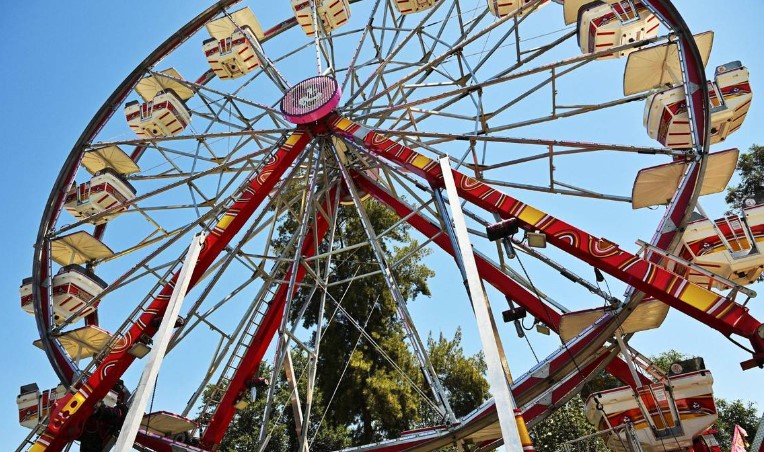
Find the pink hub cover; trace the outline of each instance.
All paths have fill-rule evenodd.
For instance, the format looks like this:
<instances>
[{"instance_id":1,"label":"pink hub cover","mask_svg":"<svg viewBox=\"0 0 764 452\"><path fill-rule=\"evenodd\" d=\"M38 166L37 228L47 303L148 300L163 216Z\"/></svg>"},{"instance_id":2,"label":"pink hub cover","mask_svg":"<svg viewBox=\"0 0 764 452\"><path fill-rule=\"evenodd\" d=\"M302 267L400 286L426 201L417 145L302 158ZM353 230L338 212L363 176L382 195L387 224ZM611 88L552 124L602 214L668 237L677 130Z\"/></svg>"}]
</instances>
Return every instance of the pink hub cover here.
<instances>
[{"instance_id":1,"label":"pink hub cover","mask_svg":"<svg viewBox=\"0 0 764 452\"><path fill-rule=\"evenodd\" d=\"M325 116L338 105L341 95L341 89L334 78L326 76L317 76L305 80L292 87L283 97L280 104L280 108L286 120L296 124L303 124L315 121Z\"/></svg>"}]
</instances>

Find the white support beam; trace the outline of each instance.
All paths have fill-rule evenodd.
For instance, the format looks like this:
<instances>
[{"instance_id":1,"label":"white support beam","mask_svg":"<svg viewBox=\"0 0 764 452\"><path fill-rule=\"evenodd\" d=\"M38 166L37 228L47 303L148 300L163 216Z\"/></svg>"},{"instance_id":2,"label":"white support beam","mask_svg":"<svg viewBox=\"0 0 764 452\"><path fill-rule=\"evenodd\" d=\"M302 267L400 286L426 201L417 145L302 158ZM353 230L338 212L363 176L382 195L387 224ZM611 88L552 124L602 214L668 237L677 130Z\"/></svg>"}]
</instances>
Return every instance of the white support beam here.
<instances>
[{"instance_id":1,"label":"white support beam","mask_svg":"<svg viewBox=\"0 0 764 452\"><path fill-rule=\"evenodd\" d=\"M440 160L445 187L450 201L449 206L451 211L454 228L460 251L477 322L488 371L488 380L491 392L494 397L504 444L504 451L522 451L523 449L514 415L515 403L503 366L492 323L492 315L490 311L490 306L479 275L463 212L459 203L459 198L448 157Z\"/></svg>"},{"instance_id":2,"label":"white support beam","mask_svg":"<svg viewBox=\"0 0 764 452\"><path fill-rule=\"evenodd\" d=\"M131 405L116 443L115 451L120 452L128 452L132 450L145 410L146 405L153 391L158 373L162 363L176 323L182 303L187 291L193 271L197 263L198 257L206 236L203 232L194 236L190 245L164 315L158 330L154 337L154 346L149 354Z\"/></svg>"},{"instance_id":3,"label":"white support beam","mask_svg":"<svg viewBox=\"0 0 764 452\"><path fill-rule=\"evenodd\" d=\"M284 371L288 385L290 396L290 401L292 408L295 422L296 434L298 438L302 436L303 424L303 416L294 370L290 351L285 338L284 338L282 343L284 347L285 356L284 365Z\"/></svg>"}]
</instances>

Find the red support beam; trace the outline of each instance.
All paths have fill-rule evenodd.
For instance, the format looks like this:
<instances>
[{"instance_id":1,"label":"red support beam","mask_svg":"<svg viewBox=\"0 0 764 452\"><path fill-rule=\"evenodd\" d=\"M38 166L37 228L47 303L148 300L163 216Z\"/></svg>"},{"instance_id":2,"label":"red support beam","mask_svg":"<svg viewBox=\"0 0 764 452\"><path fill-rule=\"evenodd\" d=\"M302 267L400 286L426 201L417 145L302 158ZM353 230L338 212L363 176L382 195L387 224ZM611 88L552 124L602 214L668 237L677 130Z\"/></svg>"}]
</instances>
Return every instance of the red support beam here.
<instances>
[{"instance_id":1,"label":"red support beam","mask_svg":"<svg viewBox=\"0 0 764 452\"><path fill-rule=\"evenodd\" d=\"M709 116L710 106L705 73L705 67L691 31L671 1L667 0L642 0L677 37L677 43L684 75L685 75L684 85L691 127L694 133L693 141L698 159L691 163L689 174L684 176L675 196L667 207L667 211L652 240L651 244L662 250L674 251L681 238L681 233L693 210L698 196L698 187L702 186L709 145ZM647 258L652 262L658 262L662 259L658 254Z\"/></svg>"},{"instance_id":2,"label":"red support beam","mask_svg":"<svg viewBox=\"0 0 764 452\"><path fill-rule=\"evenodd\" d=\"M495 288L528 310L531 315L558 332L561 314L545 304L535 296L478 253L476 252L475 257L480 277ZM412 208L390 193L370 180L362 174L355 172L354 179L358 186L377 200L391 208L400 218L407 218L408 223L432 241L451 256L455 255L452 245L447 235L441 228L422 216L415 213Z\"/></svg>"},{"instance_id":3,"label":"red support beam","mask_svg":"<svg viewBox=\"0 0 764 452\"><path fill-rule=\"evenodd\" d=\"M545 232L548 243L601 270L719 331L726 336L735 334L749 339L754 351L754 362L764 365L764 325L750 314L748 309L723 296L692 283L660 266L620 249L618 245L606 239L598 238L524 203L456 170L452 170L460 197L489 212L504 218L516 218L524 230ZM442 176L440 166L437 162L343 117L334 115L327 120L335 132L355 141L370 151L422 177L435 187L442 186Z\"/></svg>"},{"instance_id":4,"label":"red support beam","mask_svg":"<svg viewBox=\"0 0 764 452\"><path fill-rule=\"evenodd\" d=\"M555 332L559 333L559 324L561 315L523 287L518 284L492 263L476 252L475 257L479 273L482 279L487 282L503 294L527 309L530 314L545 323ZM453 257L454 251L448 236L436 225L421 215L417 213L409 206L361 173L355 172L354 179L357 185L371 196L394 210L399 217L406 218L408 223ZM633 378L625 362L617 358L608 365L608 371L624 383L634 386ZM645 376L640 374L641 381L645 384L651 383Z\"/></svg>"},{"instance_id":5,"label":"red support beam","mask_svg":"<svg viewBox=\"0 0 764 452\"><path fill-rule=\"evenodd\" d=\"M212 448L220 443L236 411L234 406L237 400L246 388L246 384L257 372L267 349L277 331L285 314L285 306L288 299L289 283L292 273L291 268L287 273L270 303L250 344L241 360L241 366L235 371L224 396L213 415L201 438L201 443L204 447ZM332 216L337 206L333 205L337 188L327 191L327 200L315 219L315 233L312 227L305 238L300 255L306 258L314 256L330 225L330 220L325 215ZM304 278L307 269L302 265L298 265L295 282L299 284ZM293 288L296 294L298 285Z\"/></svg>"},{"instance_id":6,"label":"red support beam","mask_svg":"<svg viewBox=\"0 0 764 452\"><path fill-rule=\"evenodd\" d=\"M177 272L162 289L159 294L84 383L80 385L76 394L69 393L57 402L51 413L49 425L32 448L33 452L46 451L60 451L71 441L78 437L95 404L103 398L122 376L136 358L127 352L143 334L152 338L157 329L153 320L163 317L177 277ZM225 213L206 239L189 284L189 291L246 223L312 138L308 132L298 128L287 139L275 153L259 174L251 179L239 197Z\"/></svg>"}]
</instances>

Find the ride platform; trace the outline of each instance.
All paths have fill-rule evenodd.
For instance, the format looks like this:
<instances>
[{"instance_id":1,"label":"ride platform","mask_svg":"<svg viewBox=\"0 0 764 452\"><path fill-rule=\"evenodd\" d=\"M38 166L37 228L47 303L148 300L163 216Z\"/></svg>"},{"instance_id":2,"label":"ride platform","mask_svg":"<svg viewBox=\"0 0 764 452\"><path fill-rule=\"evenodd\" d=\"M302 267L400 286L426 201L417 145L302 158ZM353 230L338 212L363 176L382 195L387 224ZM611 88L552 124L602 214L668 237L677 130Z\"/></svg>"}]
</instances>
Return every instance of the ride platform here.
<instances>
[{"instance_id":1,"label":"ride platform","mask_svg":"<svg viewBox=\"0 0 764 452\"><path fill-rule=\"evenodd\" d=\"M636 432L638 440L644 451L682 450L691 447L694 439L714 423L718 416L713 398L713 378L709 370L701 370L669 377L667 384L657 383L641 387L636 392L629 386L612 389L593 394L586 400L585 413L587 418L599 431L606 431L630 423ZM606 440L607 446L615 451L628 440L620 433L611 432Z\"/></svg>"},{"instance_id":2,"label":"ride platform","mask_svg":"<svg viewBox=\"0 0 764 452\"><path fill-rule=\"evenodd\" d=\"M135 100L126 103L124 111L129 127L140 137L144 138L174 136L182 132L191 121L190 113L184 102L194 96L194 91L179 81L183 79L175 69L171 68L156 74L152 74L144 78L136 85L135 90L143 100L143 103Z\"/></svg>"},{"instance_id":3,"label":"ride platform","mask_svg":"<svg viewBox=\"0 0 764 452\"><path fill-rule=\"evenodd\" d=\"M250 8L246 7L236 11L227 16L215 20L205 25L212 38L203 41L203 50L208 62L218 78L222 80L239 78L260 66L260 62L254 48L256 42L263 39L264 34L256 17Z\"/></svg>"},{"instance_id":4,"label":"ride platform","mask_svg":"<svg viewBox=\"0 0 764 452\"><path fill-rule=\"evenodd\" d=\"M578 42L583 53L592 53L656 37L658 33L660 24L656 16L641 2L625 2L605 3L591 2L587 0L569 1L564 2L564 12L566 23L572 18L578 25ZM633 47L597 57L600 59L607 59L625 57L639 48Z\"/></svg>"}]
</instances>

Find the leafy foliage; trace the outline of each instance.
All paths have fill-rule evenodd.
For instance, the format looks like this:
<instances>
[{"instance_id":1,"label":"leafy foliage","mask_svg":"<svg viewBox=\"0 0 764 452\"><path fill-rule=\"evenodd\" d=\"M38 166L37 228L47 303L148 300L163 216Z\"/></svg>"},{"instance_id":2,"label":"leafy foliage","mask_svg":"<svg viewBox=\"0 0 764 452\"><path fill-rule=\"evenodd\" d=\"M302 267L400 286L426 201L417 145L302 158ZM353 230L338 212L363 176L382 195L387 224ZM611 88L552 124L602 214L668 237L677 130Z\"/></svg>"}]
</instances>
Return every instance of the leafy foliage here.
<instances>
[{"instance_id":1,"label":"leafy foliage","mask_svg":"<svg viewBox=\"0 0 764 452\"><path fill-rule=\"evenodd\" d=\"M424 381L417 362L404 341L405 331L397 316L397 306L381 273L372 273L380 269L371 246L366 245L334 257L330 271L327 321L332 318L322 337L318 367L322 372L317 384L321 391L332 396L333 403L329 406L327 417L341 425L351 425L354 438L359 442L370 442L385 438L407 429L410 423L420 421L420 398L411 383L421 387ZM389 230L379 242L388 263L396 263L393 270L398 289L406 302L422 295L429 296L428 280L434 273L419 262L427 254L408 233L408 227L394 224L399 220L394 213L377 202L364 202L364 208L376 232ZM355 208L341 208L337 218L334 249L365 242L368 238ZM310 328L316 325L320 293L315 293L303 320L303 327ZM375 344L364 338L354 325L355 321L362 325ZM340 303L346 312L336 311L334 303ZM369 276L348 282L351 278L370 273ZM389 357L389 361L379 352L379 348Z\"/></svg>"},{"instance_id":2,"label":"leafy foliage","mask_svg":"<svg viewBox=\"0 0 764 452\"><path fill-rule=\"evenodd\" d=\"M764 147L754 144L749 148L747 152L742 154L739 159L736 168L741 178L741 182L737 185L733 187L729 187L727 193L725 200L730 207L737 210L741 209L747 199L753 199L764 203Z\"/></svg>"},{"instance_id":3,"label":"leafy foliage","mask_svg":"<svg viewBox=\"0 0 764 452\"><path fill-rule=\"evenodd\" d=\"M561 449L561 444L592 434L596 432L594 426L588 422L584 414L584 404L581 397L576 396L552 414L548 419L532 428L530 432L535 449L540 452L553 452ZM594 452L607 451L603 442L595 438L585 444L586 449Z\"/></svg>"},{"instance_id":4,"label":"leafy foliage","mask_svg":"<svg viewBox=\"0 0 764 452\"><path fill-rule=\"evenodd\" d=\"M690 358L690 356L678 351L672 349L661 353L656 356L650 357L650 359L656 367L657 367L667 374L669 373L670 367L673 363L685 360Z\"/></svg>"},{"instance_id":5,"label":"leafy foliage","mask_svg":"<svg viewBox=\"0 0 764 452\"><path fill-rule=\"evenodd\" d=\"M758 425L760 413L757 407L756 403L739 400L730 401L718 398L715 401L719 417L713 427L718 431L715 435L723 451L724 450L730 450L734 431L734 425L739 425L747 431L749 441L755 437Z\"/></svg>"},{"instance_id":6,"label":"leafy foliage","mask_svg":"<svg viewBox=\"0 0 764 452\"><path fill-rule=\"evenodd\" d=\"M435 369L449 395L451 405L458 416L471 412L488 398L488 384L483 376L486 369L486 365L481 353L471 356L465 356L461 344L461 331L457 331L453 339L448 340L441 334L436 342L431 336L428 341L428 351ZM220 448L221 452L234 452L258 450L258 437L266 403L267 388L258 390L254 399L248 393L246 399L250 403L244 410L240 410L230 426ZM326 413L328 398L319 387L314 391L312 415L308 425L309 431L308 438L312 439L311 450L320 451L335 450L352 445L353 431ZM275 408L268 427L270 439L265 450L270 452L299 450L293 414L289 398L288 386L282 372L274 381L278 387ZM400 416L407 419L406 429L424 426L416 421L406 413L401 411L403 406L412 406L419 397L401 401L392 397L385 400L396 406L390 407L371 406L390 416ZM372 388L367 391L361 386L357 387L358 394L397 394L395 388L386 388L386 381L392 377L382 374L365 383ZM307 362L305 355L293 351L294 368L304 378L298 378L298 391L304 396L306 381L303 371ZM259 374L265 376L273 374L271 367L264 363ZM429 414L420 406L416 408L425 415ZM374 423L375 428L380 424ZM379 396L373 400L380 400Z\"/></svg>"},{"instance_id":7,"label":"leafy foliage","mask_svg":"<svg viewBox=\"0 0 764 452\"><path fill-rule=\"evenodd\" d=\"M334 255L331 264L328 290L311 419L308 424L310 439L317 430L320 434L311 445L311 450L333 450L353 444L367 443L392 437L402 431L444 421L426 403L415 387L421 388L426 396L431 397L417 359L405 342L406 332L398 316L398 308L379 269L373 250L366 242L368 236L354 207L341 207L336 220L335 243L320 245L319 252L350 247L350 251ZM385 206L373 201L363 205L376 233L386 231L379 241L386 261L390 264L399 291L406 303L430 292L426 282L434 273L420 262L427 252L410 236L406 225L396 225L398 217ZM457 416L468 413L485 401L488 395L488 385L483 376L486 366L481 354L465 357L461 344L461 330L451 339L430 337L427 344L433 365L447 392ZM265 391L260 391L250 405L234 418L221 448L225 451L255 450L265 402ZM279 387L276 409L269 426L270 438L267 451L298 451L291 406L288 401L285 381L280 375L275 382ZM293 303L292 319L296 318L300 305L308 303L301 323L305 329L314 329L318 321L320 291L299 290ZM288 253L291 237L299 228L292 216L285 216L279 228L278 251ZM295 373L306 365L307 358L296 352L294 361ZM298 386L303 395L306 382L303 377ZM271 374L271 368L262 368L261 375ZM357 325L362 326L367 336L358 331Z\"/></svg>"},{"instance_id":8,"label":"leafy foliage","mask_svg":"<svg viewBox=\"0 0 764 452\"><path fill-rule=\"evenodd\" d=\"M489 386L484 376L487 368L482 352L472 356L465 356L461 346L462 334L461 329L456 330L453 340L448 340L441 333L437 341L430 336L428 340L428 349L431 361L448 394L451 407L457 417L462 417L477 408L488 396Z\"/></svg>"},{"instance_id":9,"label":"leafy foliage","mask_svg":"<svg viewBox=\"0 0 764 452\"><path fill-rule=\"evenodd\" d=\"M239 410L229 427L219 449L222 452L247 452L259 450L259 434L266 404L268 388L258 388L253 399L251 392L246 394L245 398L249 403L245 409ZM278 386L273 411L268 424L268 444L265 450L271 452L283 452L299 450L299 442L289 396L288 384L282 372L275 378L271 378L273 384ZM308 438L312 440L311 450L320 451L337 450L350 445L350 435L348 429L322 421L320 414L324 412L325 401L322 393L314 391L312 415L308 423ZM308 359L302 353L292 352L295 369L304 369ZM306 378L298 378L297 386L299 394L304 394L306 389ZM260 369L260 376L272 376L272 368L264 363Z\"/></svg>"}]
</instances>

